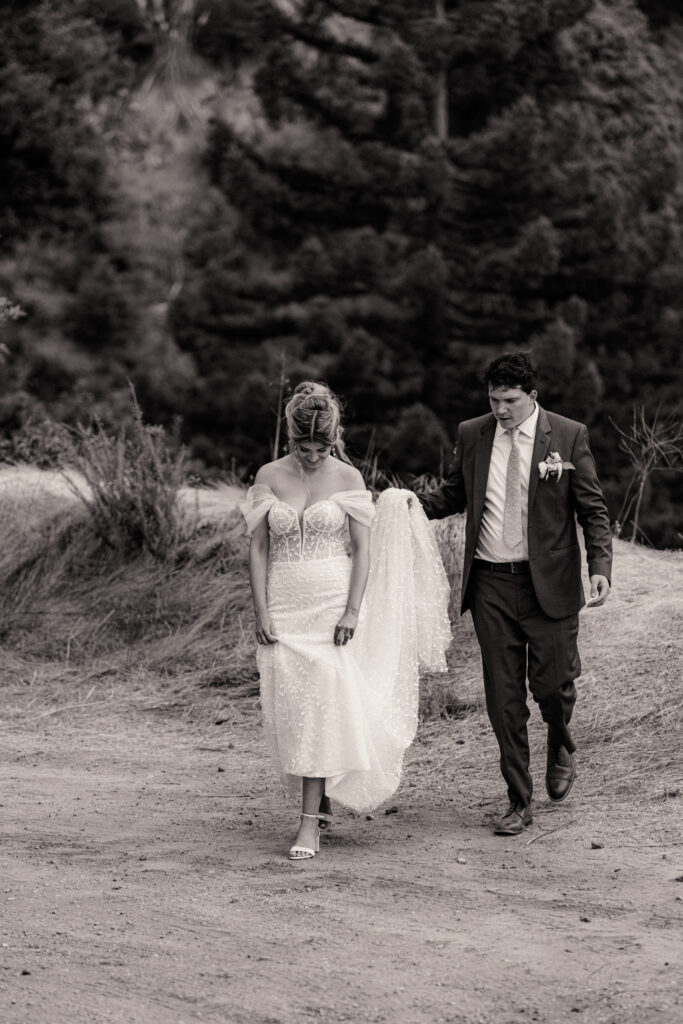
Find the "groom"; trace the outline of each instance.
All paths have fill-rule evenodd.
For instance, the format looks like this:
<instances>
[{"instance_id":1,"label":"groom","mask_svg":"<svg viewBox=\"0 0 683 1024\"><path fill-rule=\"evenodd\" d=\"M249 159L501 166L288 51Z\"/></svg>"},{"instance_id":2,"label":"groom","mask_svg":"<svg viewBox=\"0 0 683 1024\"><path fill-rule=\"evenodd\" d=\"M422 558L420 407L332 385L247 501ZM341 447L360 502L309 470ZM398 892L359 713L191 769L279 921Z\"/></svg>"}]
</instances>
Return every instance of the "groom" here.
<instances>
[{"instance_id":1,"label":"groom","mask_svg":"<svg viewBox=\"0 0 683 1024\"><path fill-rule=\"evenodd\" d=\"M481 650L487 710L499 746L501 771L508 787L510 807L494 828L497 835L517 835L532 822L532 781L529 769L527 683L548 727L546 789L551 800L560 802L568 795L575 777L574 745L569 726L576 695L574 681L581 671L577 643L579 610L585 603L581 575L581 558L575 518L583 529L590 582L590 607L602 606L609 595L612 555L609 518L584 425L544 410L537 404L536 371L526 352L506 354L490 363L485 375L491 412L460 424L454 461L443 487L418 497L430 519L467 511L461 612L470 609Z\"/></svg>"}]
</instances>

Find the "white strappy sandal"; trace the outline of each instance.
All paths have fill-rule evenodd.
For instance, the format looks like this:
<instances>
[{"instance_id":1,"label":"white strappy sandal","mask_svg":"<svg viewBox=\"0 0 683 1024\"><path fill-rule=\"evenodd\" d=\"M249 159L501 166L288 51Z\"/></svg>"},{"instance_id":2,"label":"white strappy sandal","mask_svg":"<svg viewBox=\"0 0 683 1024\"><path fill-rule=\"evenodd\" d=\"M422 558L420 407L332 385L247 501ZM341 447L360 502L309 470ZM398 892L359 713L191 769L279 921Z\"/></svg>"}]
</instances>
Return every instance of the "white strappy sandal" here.
<instances>
[{"instance_id":1,"label":"white strappy sandal","mask_svg":"<svg viewBox=\"0 0 683 1024\"><path fill-rule=\"evenodd\" d=\"M313 858L319 851L319 837L320 831L317 827L315 839L315 849L298 845L292 846L288 853L288 859L293 860L303 860ZM319 820L319 814L310 814L302 813L300 818L309 818Z\"/></svg>"}]
</instances>

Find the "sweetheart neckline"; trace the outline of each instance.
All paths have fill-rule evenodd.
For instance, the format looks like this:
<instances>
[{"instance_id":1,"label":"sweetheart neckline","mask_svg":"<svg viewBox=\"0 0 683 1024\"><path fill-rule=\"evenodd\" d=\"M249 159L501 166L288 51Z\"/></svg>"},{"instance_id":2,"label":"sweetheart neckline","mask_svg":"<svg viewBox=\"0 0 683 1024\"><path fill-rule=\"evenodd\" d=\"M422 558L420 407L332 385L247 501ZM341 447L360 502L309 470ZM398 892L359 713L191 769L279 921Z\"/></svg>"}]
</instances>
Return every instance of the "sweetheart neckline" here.
<instances>
[{"instance_id":1,"label":"sweetheart neckline","mask_svg":"<svg viewBox=\"0 0 683 1024\"><path fill-rule=\"evenodd\" d=\"M276 500L287 507L294 512L301 523L307 511L316 506L317 505L330 501L334 496L343 492L338 491L324 499L319 499L304 507L300 516L295 506L284 500L279 498L275 495Z\"/></svg>"},{"instance_id":2,"label":"sweetheart neckline","mask_svg":"<svg viewBox=\"0 0 683 1024\"><path fill-rule=\"evenodd\" d=\"M370 493L367 488L363 490L357 489L342 489L334 492L326 498L317 500L304 508L300 517L295 506L285 500L278 497L269 485L255 485L263 487L272 494L276 501L288 507L296 514L297 518L301 522L306 512L317 505L331 500L335 497L342 494L361 494Z\"/></svg>"},{"instance_id":3,"label":"sweetheart neckline","mask_svg":"<svg viewBox=\"0 0 683 1024\"><path fill-rule=\"evenodd\" d=\"M275 503L279 504L290 510L296 518L301 542L303 543L306 521L306 513L315 508L326 503L332 503L346 513L341 497L345 495L353 496L357 498L361 496L372 503L372 492L367 488L341 488L324 498L318 499L305 507L300 515L294 505L278 496L268 484L253 484L249 493L254 495L254 499L260 502L264 501L263 491L269 494L268 508Z\"/></svg>"},{"instance_id":4,"label":"sweetheart neckline","mask_svg":"<svg viewBox=\"0 0 683 1024\"><path fill-rule=\"evenodd\" d=\"M304 508L300 517L295 507L288 502L279 498L273 493L277 502L283 505L294 513L297 521L300 545L303 547L305 530L305 518L308 511L316 506L330 501L335 495L343 492L338 491L324 499L320 499L312 503Z\"/></svg>"},{"instance_id":5,"label":"sweetheart neckline","mask_svg":"<svg viewBox=\"0 0 683 1024\"><path fill-rule=\"evenodd\" d=\"M338 491L324 499L320 499L312 503L304 508L300 517L295 507L288 502L281 499L272 491L276 501L284 506L294 513L297 522L300 546L303 550L305 531L305 518L308 511L316 506L330 501L334 496L344 492Z\"/></svg>"}]
</instances>

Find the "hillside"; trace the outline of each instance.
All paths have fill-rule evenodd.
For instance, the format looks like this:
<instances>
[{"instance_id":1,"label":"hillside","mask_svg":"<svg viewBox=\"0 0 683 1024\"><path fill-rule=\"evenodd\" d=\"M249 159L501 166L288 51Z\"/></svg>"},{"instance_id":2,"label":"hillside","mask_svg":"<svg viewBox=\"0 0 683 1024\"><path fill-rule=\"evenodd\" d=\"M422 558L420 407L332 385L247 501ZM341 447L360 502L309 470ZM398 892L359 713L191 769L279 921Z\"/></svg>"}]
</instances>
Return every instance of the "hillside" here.
<instances>
[{"instance_id":1,"label":"hillside","mask_svg":"<svg viewBox=\"0 0 683 1024\"><path fill-rule=\"evenodd\" d=\"M56 428L96 418L113 430L129 419L128 382L132 380L147 418L191 447L194 473L207 480L233 472L246 482L273 449L279 388L309 376L325 378L346 400L350 447L358 460L370 455L405 480L446 466L459 422L483 409L482 368L504 348L531 348L540 366L540 399L547 408L588 422L612 519L656 548L680 547L680 457L646 486L638 523L628 509L634 474L615 427L627 430L635 409L680 418L683 170L682 28L676 5L622 0L551 4L537 0L490 0L481 19L479 0L429 5L407 2L380 9L370 0L317 0L311 5L239 0L65 0L59 5L30 0L0 13L0 147L7 157L0 209L0 295L21 306L24 316L1 325L0 456L54 466Z\"/></svg>"}]
</instances>

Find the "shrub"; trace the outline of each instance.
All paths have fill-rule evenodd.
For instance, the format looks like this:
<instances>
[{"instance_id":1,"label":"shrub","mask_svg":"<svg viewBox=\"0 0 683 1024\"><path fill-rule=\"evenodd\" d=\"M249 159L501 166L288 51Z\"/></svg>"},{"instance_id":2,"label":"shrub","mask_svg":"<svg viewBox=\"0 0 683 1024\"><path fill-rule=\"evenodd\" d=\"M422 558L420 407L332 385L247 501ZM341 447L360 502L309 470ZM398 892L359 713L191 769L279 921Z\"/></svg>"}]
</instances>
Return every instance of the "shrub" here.
<instances>
[{"instance_id":1,"label":"shrub","mask_svg":"<svg viewBox=\"0 0 683 1024\"><path fill-rule=\"evenodd\" d=\"M72 434L66 426L47 417L37 402L24 392L19 391L0 399L0 420L3 435L0 439L0 461L11 464L24 464L34 467L48 469L61 466L72 449Z\"/></svg>"},{"instance_id":2,"label":"shrub","mask_svg":"<svg viewBox=\"0 0 683 1024\"><path fill-rule=\"evenodd\" d=\"M90 511L96 532L108 546L124 557L144 549L161 561L173 560L194 528L179 507L177 493L186 476L187 457L184 449L171 450L162 427L146 425L133 392L133 415L130 423L110 437L97 420L91 427L76 427L71 463L84 479L86 487L72 480L71 487Z\"/></svg>"}]
</instances>

